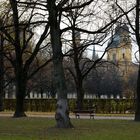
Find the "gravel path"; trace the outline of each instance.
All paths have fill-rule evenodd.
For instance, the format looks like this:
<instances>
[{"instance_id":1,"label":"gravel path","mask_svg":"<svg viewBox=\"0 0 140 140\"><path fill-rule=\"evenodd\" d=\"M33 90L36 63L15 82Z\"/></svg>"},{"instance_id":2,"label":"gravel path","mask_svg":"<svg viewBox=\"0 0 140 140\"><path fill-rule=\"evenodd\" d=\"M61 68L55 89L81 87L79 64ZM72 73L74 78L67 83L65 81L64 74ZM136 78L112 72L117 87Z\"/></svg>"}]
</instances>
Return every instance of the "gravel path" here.
<instances>
[{"instance_id":1,"label":"gravel path","mask_svg":"<svg viewBox=\"0 0 140 140\"><path fill-rule=\"evenodd\" d=\"M104 114L103 116L96 114L98 115L95 115L94 119L98 120L103 119L110 119L125 120L134 120L134 116L131 115L129 116L130 115L126 116L127 115L121 116L123 115L119 116L115 116L109 115L105 116ZM28 112L26 113L28 117L39 117L54 118L55 116L55 114L53 113L49 113L35 112ZM13 112L0 112L0 117L12 117L13 116ZM90 119L90 117L88 116L80 116L80 119ZM75 115L74 114L70 114L70 118L75 118Z\"/></svg>"}]
</instances>

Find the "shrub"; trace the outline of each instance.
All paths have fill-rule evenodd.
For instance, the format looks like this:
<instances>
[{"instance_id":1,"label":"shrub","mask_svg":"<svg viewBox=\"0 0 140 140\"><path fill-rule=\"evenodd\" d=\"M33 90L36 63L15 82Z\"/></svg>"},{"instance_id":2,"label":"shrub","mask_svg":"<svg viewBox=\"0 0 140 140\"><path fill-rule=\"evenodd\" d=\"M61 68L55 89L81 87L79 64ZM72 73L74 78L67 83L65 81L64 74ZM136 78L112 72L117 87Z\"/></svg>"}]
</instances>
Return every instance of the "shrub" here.
<instances>
[{"instance_id":1,"label":"shrub","mask_svg":"<svg viewBox=\"0 0 140 140\"><path fill-rule=\"evenodd\" d=\"M135 101L132 99L84 99L83 105L86 110L88 107L92 107L92 106L96 105L96 113L134 113L135 107ZM28 111L33 111L50 112L54 112L56 108L56 99L26 99L25 102L25 110ZM15 99L5 99L4 102L4 106L5 110L9 110L14 111L15 107L16 101ZM76 106L76 99L70 99L69 101L69 105L70 111L74 110L74 109Z\"/></svg>"}]
</instances>

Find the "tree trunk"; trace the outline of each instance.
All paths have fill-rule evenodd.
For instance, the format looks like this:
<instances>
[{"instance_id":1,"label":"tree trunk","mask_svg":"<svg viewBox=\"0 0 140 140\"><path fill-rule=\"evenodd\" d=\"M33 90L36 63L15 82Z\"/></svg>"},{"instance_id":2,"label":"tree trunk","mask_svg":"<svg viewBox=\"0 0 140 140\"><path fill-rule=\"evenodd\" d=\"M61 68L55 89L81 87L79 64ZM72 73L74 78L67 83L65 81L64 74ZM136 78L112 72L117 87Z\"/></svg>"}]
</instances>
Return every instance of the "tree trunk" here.
<instances>
[{"instance_id":1,"label":"tree trunk","mask_svg":"<svg viewBox=\"0 0 140 140\"><path fill-rule=\"evenodd\" d=\"M77 102L77 109L81 110L83 107L84 91L83 88L82 82L79 78L78 84L76 85L77 87L76 86L77 92L77 99L76 104Z\"/></svg>"},{"instance_id":2,"label":"tree trunk","mask_svg":"<svg viewBox=\"0 0 140 140\"><path fill-rule=\"evenodd\" d=\"M82 73L81 73L79 61L78 56L77 48L75 46L74 49L74 62L76 74L75 83L76 83L77 97L77 109L82 109L83 107L83 103L84 93L83 84L83 80Z\"/></svg>"},{"instance_id":3,"label":"tree trunk","mask_svg":"<svg viewBox=\"0 0 140 140\"><path fill-rule=\"evenodd\" d=\"M76 32L73 28L72 33L72 38L73 46L74 56L73 58L74 64L76 75L74 79L76 84L77 98L76 105L77 109L81 110L83 107L83 100L84 96L83 83L82 70L80 68L80 62L82 54L82 52L80 52L78 47L80 46L80 42L80 38L76 38ZM74 27L76 26L74 21ZM75 40L78 39L79 39L79 40Z\"/></svg>"},{"instance_id":4,"label":"tree trunk","mask_svg":"<svg viewBox=\"0 0 140 140\"><path fill-rule=\"evenodd\" d=\"M55 116L56 122L57 122L56 127L61 128L71 128L72 126L71 121L70 123L69 112L67 97L67 91L66 87L64 74L62 62L62 57L57 58L59 59L54 59L54 74L55 84L57 91L58 98L57 101L57 107Z\"/></svg>"},{"instance_id":5,"label":"tree trunk","mask_svg":"<svg viewBox=\"0 0 140 140\"><path fill-rule=\"evenodd\" d=\"M3 40L4 42L3 37L1 34L0 39L0 111L3 111L4 109L3 104L4 90L4 69L3 56Z\"/></svg>"},{"instance_id":6,"label":"tree trunk","mask_svg":"<svg viewBox=\"0 0 140 140\"><path fill-rule=\"evenodd\" d=\"M22 73L17 73L16 76L16 109L14 115L14 117L25 117L26 115L24 111L25 111L24 108L24 101L26 93L26 82L27 84L26 80L26 76L21 72Z\"/></svg>"},{"instance_id":7,"label":"tree trunk","mask_svg":"<svg viewBox=\"0 0 140 140\"><path fill-rule=\"evenodd\" d=\"M0 64L0 111L3 111L4 110L4 106L3 106L3 98L4 98L4 76L3 75L1 75L2 69L3 69L2 67L1 64ZM0 60L1 61L1 60ZM1 62L0 63L1 63Z\"/></svg>"},{"instance_id":8,"label":"tree trunk","mask_svg":"<svg viewBox=\"0 0 140 140\"><path fill-rule=\"evenodd\" d=\"M138 74L137 85L137 89L136 102L136 106L135 117L135 121L140 121L140 64L139 66Z\"/></svg>"},{"instance_id":9,"label":"tree trunk","mask_svg":"<svg viewBox=\"0 0 140 140\"><path fill-rule=\"evenodd\" d=\"M138 0L136 0L136 13L135 28L136 26L135 33L137 42L139 49L139 56L140 54L140 8L139 10L140 5L140 1ZM138 76L137 83L137 89L136 102L136 106L135 117L135 121L140 121L140 62L139 64Z\"/></svg>"},{"instance_id":10,"label":"tree trunk","mask_svg":"<svg viewBox=\"0 0 140 140\"><path fill-rule=\"evenodd\" d=\"M57 92L58 97L57 104L57 108L55 117L57 122L57 125L55 125L59 128L68 128L72 127L69 116L68 102L67 99L67 92L65 80L63 68L63 65L62 52L60 51L61 47L58 43L57 45L57 43L60 37L57 32L58 31L53 30L51 33L51 37L56 38L53 40L57 40L53 42L52 41L52 45L54 48L52 49L57 49L54 51L53 55L54 55L53 61L54 67L54 76L55 84ZM60 53L61 54L57 53L60 52ZM58 49L58 50L58 52L56 50L57 50ZM54 47L58 47L56 48Z\"/></svg>"},{"instance_id":11,"label":"tree trunk","mask_svg":"<svg viewBox=\"0 0 140 140\"><path fill-rule=\"evenodd\" d=\"M0 111L3 111L4 109L3 103L4 93L4 81L3 68L2 64L0 61ZM0 60L1 61L1 57ZM1 54L0 53L0 55L1 55Z\"/></svg>"},{"instance_id":12,"label":"tree trunk","mask_svg":"<svg viewBox=\"0 0 140 140\"><path fill-rule=\"evenodd\" d=\"M55 85L57 92L58 97L57 102L57 107L55 116L56 122L57 123L56 126L58 128L69 128L73 127L70 121L69 115L69 111L67 97L67 92L65 80L64 74L63 63L63 56L61 48L62 46L61 42L60 25L59 21L57 20L58 16L58 12L55 4L55 0L49 1L51 0L48 0L48 4L49 18L50 27L51 43L53 52L53 56L54 72L54 77Z\"/></svg>"}]
</instances>

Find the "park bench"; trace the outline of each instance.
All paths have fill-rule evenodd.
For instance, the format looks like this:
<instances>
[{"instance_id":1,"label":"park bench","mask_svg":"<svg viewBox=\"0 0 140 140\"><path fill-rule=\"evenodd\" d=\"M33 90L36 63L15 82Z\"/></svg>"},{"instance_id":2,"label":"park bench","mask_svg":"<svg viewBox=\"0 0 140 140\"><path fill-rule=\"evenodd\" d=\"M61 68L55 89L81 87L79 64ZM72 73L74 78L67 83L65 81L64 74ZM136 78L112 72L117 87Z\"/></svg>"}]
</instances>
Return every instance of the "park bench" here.
<instances>
[{"instance_id":1,"label":"park bench","mask_svg":"<svg viewBox=\"0 0 140 140\"><path fill-rule=\"evenodd\" d=\"M91 120L92 117L94 120L95 112L95 108L92 109L79 109L81 110L77 109L74 109L73 112L74 113L76 118L80 118L80 116L89 116Z\"/></svg>"}]
</instances>

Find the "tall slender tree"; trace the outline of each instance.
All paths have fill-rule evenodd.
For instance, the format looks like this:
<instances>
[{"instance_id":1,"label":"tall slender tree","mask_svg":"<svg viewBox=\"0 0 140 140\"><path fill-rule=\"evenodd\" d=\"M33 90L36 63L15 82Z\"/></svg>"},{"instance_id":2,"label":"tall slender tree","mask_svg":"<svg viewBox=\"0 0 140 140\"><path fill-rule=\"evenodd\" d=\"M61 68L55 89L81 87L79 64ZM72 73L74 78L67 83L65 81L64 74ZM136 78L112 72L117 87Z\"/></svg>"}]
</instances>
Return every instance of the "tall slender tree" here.
<instances>
[{"instance_id":1,"label":"tall slender tree","mask_svg":"<svg viewBox=\"0 0 140 140\"><path fill-rule=\"evenodd\" d=\"M52 48L53 52L53 56L54 72L54 80L56 81L55 85L57 90L58 98L57 104L57 108L55 117L57 122L57 127L64 128L68 128L72 127L72 125L70 121L69 114L68 104L67 97L67 92L65 80L64 74L63 63L62 45L61 39L60 26L60 21L58 19L59 15L59 11L58 10L57 11L56 0L51 0L53 1L47 0L49 16L50 31L51 41Z\"/></svg>"},{"instance_id":2,"label":"tall slender tree","mask_svg":"<svg viewBox=\"0 0 140 140\"><path fill-rule=\"evenodd\" d=\"M4 107L3 109L3 105L4 91L4 55L3 52L4 54L3 49L4 45L3 47L4 42L4 38L2 34L0 32L0 111L3 111ZM0 21L2 24L3 22L0 20Z\"/></svg>"},{"instance_id":3,"label":"tall slender tree","mask_svg":"<svg viewBox=\"0 0 140 140\"><path fill-rule=\"evenodd\" d=\"M136 39L138 46L139 54L140 56L140 1L138 0L136 0L136 13L135 28L135 33ZM139 65L138 75L137 82L137 87L136 102L136 106L135 117L135 121L140 121L140 63Z\"/></svg>"}]
</instances>

